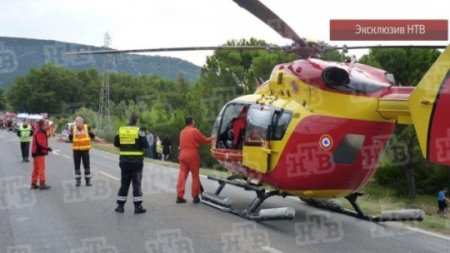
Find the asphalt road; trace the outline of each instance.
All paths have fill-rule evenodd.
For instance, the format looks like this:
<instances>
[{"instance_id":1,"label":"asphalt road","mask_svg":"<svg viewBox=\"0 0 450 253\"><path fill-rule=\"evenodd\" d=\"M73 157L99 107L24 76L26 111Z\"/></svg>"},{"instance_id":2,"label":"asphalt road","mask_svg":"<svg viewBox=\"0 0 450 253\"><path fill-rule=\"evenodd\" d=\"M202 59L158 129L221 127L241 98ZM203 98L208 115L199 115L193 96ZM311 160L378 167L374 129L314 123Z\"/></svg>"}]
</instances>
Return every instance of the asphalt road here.
<instances>
[{"instance_id":1,"label":"asphalt road","mask_svg":"<svg viewBox=\"0 0 450 253\"><path fill-rule=\"evenodd\" d=\"M50 145L55 151L47 157L48 182L53 188L48 191L29 191L31 163L21 163L18 140L14 134L0 130L0 253L36 253L53 252L58 253L163 252L266 252L270 253L291 252L405 252L413 253L436 252L450 252L450 240L445 237L406 228L392 223L379 225L338 214L326 212L310 207L295 199L271 198L263 206L264 208L290 206L296 209L296 218L292 221L251 222L201 204L197 205L192 204L190 196L186 196L189 202L183 205L175 205L175 187L177 171L173 166L146 162L144 174L144 206L148 209L148 213L143 215L134 215L131 201L127 203L125 215L113 212L120 174L117 155L97 150L91 151L91 165L94 175L94 187L88 188L84 186L80 188L74 187L73 166L70 145L52 140ZM243 206L253 199L253 194L229 185L224 191L225 195L231 196L236 206ZM213 191L217 183L202 179L206 190Z\"/></svg>"}]
</instances>

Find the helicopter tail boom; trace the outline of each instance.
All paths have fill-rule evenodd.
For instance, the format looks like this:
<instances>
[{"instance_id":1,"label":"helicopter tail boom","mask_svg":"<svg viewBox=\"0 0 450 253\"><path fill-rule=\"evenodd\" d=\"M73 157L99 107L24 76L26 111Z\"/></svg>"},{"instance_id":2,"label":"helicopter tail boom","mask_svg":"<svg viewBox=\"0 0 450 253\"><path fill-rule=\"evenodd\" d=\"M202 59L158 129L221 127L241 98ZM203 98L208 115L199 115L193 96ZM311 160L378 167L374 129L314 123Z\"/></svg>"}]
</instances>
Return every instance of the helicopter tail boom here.
<instances>
[{"instance_id":1,"label":"helicopter tail boom","mask_svg":"<svg viewBox=\"0 0 450 253\"><path fill-rule=\"evenodd\" d=\"M436 163L450 165L450 44L446 50L442 53L425 75L422 78L418 85L411 94L409 98L409 110L411 115L411 119L416 131L423 156L429 160Z\"/></svg>"}]
</instances>

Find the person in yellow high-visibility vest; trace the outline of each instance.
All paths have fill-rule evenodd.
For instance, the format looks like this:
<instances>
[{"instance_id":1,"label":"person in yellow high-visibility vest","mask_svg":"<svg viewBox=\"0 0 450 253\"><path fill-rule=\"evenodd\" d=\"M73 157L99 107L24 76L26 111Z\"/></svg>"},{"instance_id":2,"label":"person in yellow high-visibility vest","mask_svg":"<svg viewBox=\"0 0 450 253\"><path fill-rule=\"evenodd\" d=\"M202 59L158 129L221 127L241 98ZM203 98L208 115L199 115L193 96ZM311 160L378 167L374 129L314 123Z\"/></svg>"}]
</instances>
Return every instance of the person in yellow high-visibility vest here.
<instances>
[{"instance_id":1,"label":"person in yellow high-visibility vest","mask_svg":"<svg viewBox=\"0 0 450 253\"><path fill-rule=\"evenodd\" d=\"M69 135L69 139L72 143L73 155L75 170L75 179L77 187L81 186L81 161L83 162L85 182L86 182L86 186L92 186L91 178L90 161L90 157L89 152L91 148L91 140L95 139L95 134L91 131L88 125L84 123L84 119L78 115L75 120L75 124L70 134Z\"/></svg>"},{"instance_id":2,"label":"person in yellow high-visibility vest","mask_svg":"<svg viewBox=\"0 0 450 253\"><path fill-rule=\"evenodd\" d=\"M143 168L144 164L143 162L145 150L149 148L146 136L145 131L137 125L139 117L137 113L133 113L129 120L129 125L120 127L119 131L114 140L114 145L120 149L120 157L119 166L121 170L121 185L118 193L116 213L124 213L124 206L126 202L129 188L132 183L135 209L135 214L139 214L147 212L142 205L143 200L142 185Z\"/></svg>"},{"instance_id":3,"label":"person in yellow high-visibility vest","mask_svg":"<svg viewBox=\"0 0 450 253\"><path fill-rule=\"evenodd\" d=\"M33 133L32 127L26 122L22 123L24 124L21 124L17 132L17 134L20 140L21 153L22 155L23 162L29 162L29 156L30 144L32 139Z\"/></svg>"}]
</instances>

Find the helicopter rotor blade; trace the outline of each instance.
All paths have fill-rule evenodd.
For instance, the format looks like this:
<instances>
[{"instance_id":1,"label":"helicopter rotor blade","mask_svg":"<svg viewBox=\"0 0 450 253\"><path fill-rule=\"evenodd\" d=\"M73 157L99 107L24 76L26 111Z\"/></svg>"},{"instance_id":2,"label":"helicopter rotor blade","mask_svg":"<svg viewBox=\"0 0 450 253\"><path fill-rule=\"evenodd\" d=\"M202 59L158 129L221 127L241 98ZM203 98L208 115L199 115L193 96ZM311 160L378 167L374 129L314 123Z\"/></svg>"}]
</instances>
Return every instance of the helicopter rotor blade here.
<instances>
[{"instance_id":1,"label":"helicopter rotor blade","mask_svg":"<svg viewBox=\"0 0 450 253\"><path fill-rule=\"evenodd\" d=\"M389 49L390 48L408 48L429 49L444 49L448 46L442 45L378 45L364 46L366 45L358 46L349 46L343 45L345 46L331 46L324 49L324 51L335 50L349 50L362 49L383 48Z\"/></svg>"},{"instance_id":2,"label":"helicopter rotor blade","mask_svg":"<svg viewBox=\"0 0 450 253\"><path fill-rule=\"evenodd\" d=\"M270 46L266 46L268 47L262 46L202 46L200 47L180 47L160 48L138 49L116 50L112 49L100 50L90 50L84 51L68 52L64 54L69 55L77 55L98 54L111 54L134 53L158 52L169 52L192 51L199 51L222 50L275 50L281 48Z\"/></svg>"},{"instance_id":3,"label":"helicopter rotor blade","mask_svg":"<svg viewBox=\"0 0 450 253\"><path fill-rule=\"evenodd\" d=\"M232 0L236 3L241 7L245 9L251 13L259 19L268 25L283 37L292 40L301 46L304 47L306 44L305 40L303 39L285 22L276 14L266 6L258 0Z\"/></svg>"}]
</instances>

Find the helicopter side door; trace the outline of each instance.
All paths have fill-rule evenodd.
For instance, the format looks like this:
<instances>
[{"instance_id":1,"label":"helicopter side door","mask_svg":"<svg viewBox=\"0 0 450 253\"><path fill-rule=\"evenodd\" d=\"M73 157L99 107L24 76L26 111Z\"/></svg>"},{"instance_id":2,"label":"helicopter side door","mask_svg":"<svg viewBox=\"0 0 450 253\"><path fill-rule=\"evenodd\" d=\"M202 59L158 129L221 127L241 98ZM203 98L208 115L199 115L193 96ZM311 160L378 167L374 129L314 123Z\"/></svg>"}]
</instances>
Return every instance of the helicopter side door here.
<instances>
[{"instance_id":1,"label":"helicopter side door","mask_svg":"<svg viewBox=\"0 0 450 253\"><path fill-rule=\"evenodd\" d=\"M261 173L266 173L270 167L270 160L271 152L270 145L271 127L273 119L274 111L273 107L265 105L254 104L250 106L247 115L247 121L245 134L243 148L243 160L242 162L243 166Z\"/></svg>"}]
</instances>

